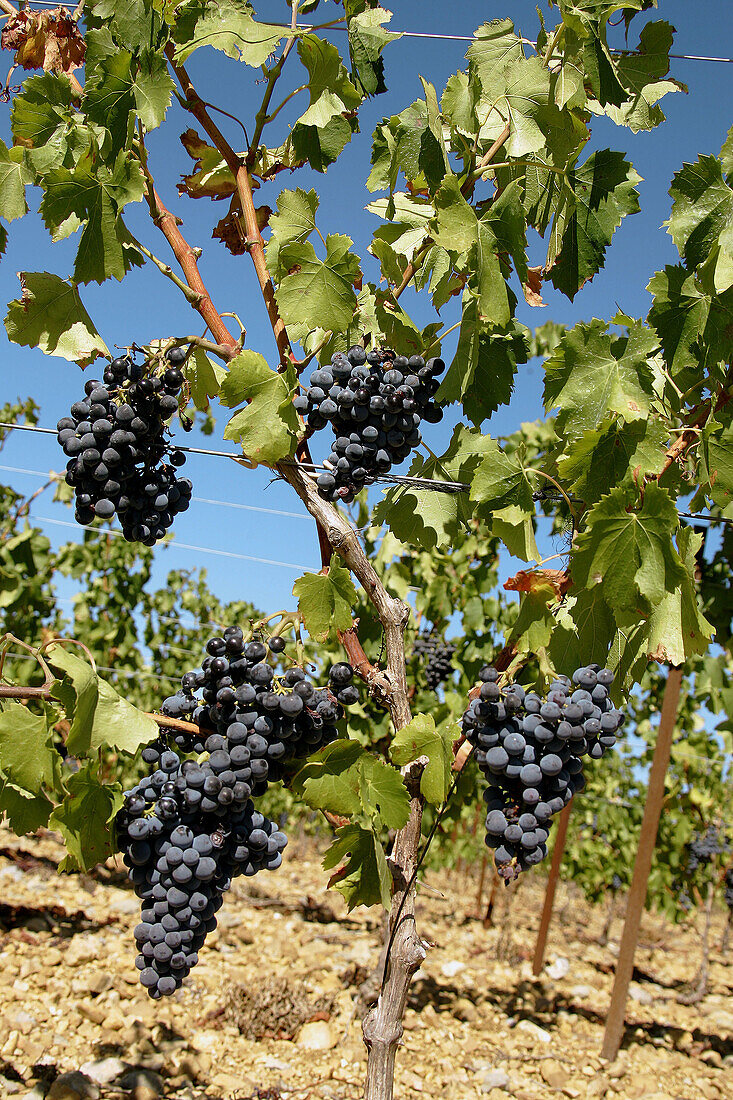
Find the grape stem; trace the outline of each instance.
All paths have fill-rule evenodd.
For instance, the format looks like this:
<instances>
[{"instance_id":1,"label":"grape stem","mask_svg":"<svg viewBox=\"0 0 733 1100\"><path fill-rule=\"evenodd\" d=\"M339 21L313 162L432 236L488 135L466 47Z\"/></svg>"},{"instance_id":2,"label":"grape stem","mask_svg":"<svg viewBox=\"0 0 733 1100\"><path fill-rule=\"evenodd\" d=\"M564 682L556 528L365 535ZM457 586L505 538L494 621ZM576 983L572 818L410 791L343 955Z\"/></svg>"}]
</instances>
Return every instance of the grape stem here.
<instances>
[{"instance_id":1,"label":"grape stem","mask_svg":"<svg viewBox=\"0 0 733 1100\"><path fill-rule=\"evenodd\" d=\"M29 686L10 684L0 684L0 699L8 699L22 701L42 700L51 701L58 701L51 691L53 676L51 681L41 686ZM156 713L144 712L145 716L151 719L161 728L167 728L194 734L200 737L201 731L198 725ZM12 643L18 643L18 639L12 639Z\"/></svg>"}]
</instances>

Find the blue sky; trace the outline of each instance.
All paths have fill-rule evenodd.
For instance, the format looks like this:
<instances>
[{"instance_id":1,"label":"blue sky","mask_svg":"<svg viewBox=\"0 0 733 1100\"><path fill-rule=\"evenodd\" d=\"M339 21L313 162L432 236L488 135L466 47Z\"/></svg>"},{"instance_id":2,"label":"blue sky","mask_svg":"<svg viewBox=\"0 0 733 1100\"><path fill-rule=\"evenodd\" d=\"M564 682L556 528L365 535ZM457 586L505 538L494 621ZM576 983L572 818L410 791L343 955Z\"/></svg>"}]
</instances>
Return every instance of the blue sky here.
<instances>
[{"instance_id":1,"label":"blue sky","mask_svg":"<svg viewBox=\"0 0 733 1100\"><path fill-rule=\"evenodd\" d=\"M717 153L733 120L728 107L733 100L733 65L676 60L671 73L689 86L689 94L669 95L661 102L668 121L652 133L635 135L604 120L595 120L593 144L625 151L641 176L641 213L624 221L609 252L606 268L570 302L547 287L545 309L518 308L519 319L532 327L551 319L571 324L593 316L610 317L617 308L636 316L645 315L651 302L644 288L653 272L678 256L662 225L669 213L668 185L675 170L701 153ZM302 570L320 566L313 524L288 486L272 480L269 470L246 471L223 459L191 456L184 471L194 480L196 500L189 511L175 520L173 544L157 553L156 578L160 583L169 568L205 566L213 589L222 599L247 598L266 610L293 605L292 584ZM360 132L325 177L303 170L292 177L282 176L255 197L273 207L281 187L315 187L320 195L319 227L325 232L348 232L363 259L366 279L378 278L377 268L365 251L376 221L364 208L372 197L365 188L374 125L386 114L397 113L421 94L420 74L434 83L440 95L447 78L464 64L465 42L403 38L385 51L388 92L363 106ZM201 272L220 310L235 310L247 324L247 344L274 361L274 344L248 256L235 258L210 237L212 224L225 214L227 205L179 198L175 183L192 165L177 138L192 120L174 105L166 127L149 138L151 168L165 202L185 221L181 229L192 244L202 246ZM109 346L203 331L201 323L176 289L149 264L123 281L82 288L83 301ZM74 364L9 344L1 331L0 403L31 394L42 407L41 424L52 427L81 393L85 378ZM538 23L533 1L488 5L472 0L451 6L407 0L394 6L393 29L468 36L484 19L510 15L523 35L534 38ZM733 53L733 10L728 0L691 4L686 0L661 0L652 18L665 18L677 28L674 52L717 56ZM18 270L48 270L66 277L72 269L76 240L53 245L39 218L32 214L10 226L10 245L0 264L0 294L4 303L19 294ZM187 66L202 96L240 115L249 127L262 95L259 73L211 51L199 50ZM63 468L63 456L53 436L15 432L0 454L0 479L29 494L41 481L31 473L8 472L4 467L43 472ZM539 367L536 363L521 368L514 398L484 429L498 436L541 414ZM78 537L71 511L43 496L32 513L54 544ZM166 240L152 226L141 204L124 215L132 230L162 259L171 259ZM439 454L459 417L453 409L439 427L427 426L426 439ZM430 306L409 290L401 300L420 324L434 319ZM283 0L255 3L259 18L282 21L289 10ZM217 434L204 440L193 433L180 442L215 449L231 449L221 442L222 416ZM458 302L445 306L441 317L447 328L458 319ZM221 125L234 145L241 147L241 132L224 118ZM275 124L271 145L280 140L289 117L286 109ZM313 19L335 17L338 9L324 1ZM8 140L8 107L0 104L2 136ZM448 359L455 341L449 336L442 353ZM316 457L324 457L326 444L314 443ZM345 48L344 35L333 32L333 41ZM204 547L220 555L190 550L187 546ZM32 212L40 196L29 191ZM241 560L228 554L282 563ZM204 503L215 499L238 507Z\"/></svg>"}]
</instances>

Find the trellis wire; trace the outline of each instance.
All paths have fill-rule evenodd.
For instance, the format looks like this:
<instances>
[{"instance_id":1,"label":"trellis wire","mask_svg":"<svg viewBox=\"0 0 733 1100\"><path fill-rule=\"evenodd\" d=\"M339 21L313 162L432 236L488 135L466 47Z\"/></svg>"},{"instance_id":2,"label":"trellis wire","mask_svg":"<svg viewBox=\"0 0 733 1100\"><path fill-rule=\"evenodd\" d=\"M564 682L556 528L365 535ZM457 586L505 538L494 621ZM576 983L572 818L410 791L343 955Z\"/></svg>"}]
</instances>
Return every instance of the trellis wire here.
<instances>
[{"instance_id":1,"label":"trellis wire","mask_svg":"<svg viewBox=\"0 0 733 1100\"><path fill-rule=\"evenodd\" d=\"M373 475L366 479L367 483L385 483L428 491L446 493L452 495L470 492L470 485L462 482L441 481L436 479L413 477L406 475ZM191 448L177 445L178 449L188 453L227 458L240 463L243 457L235 453L198 448ZM710 524L733 525L733 519L688 513L679 511L680 518L693 520ZM56 430L37 426L0 422L0 429L13 429L40 432L46 434L57 435ZM556 496L545 490L540 490L533 494L533 501L549 500L559 502L566 498L561 495ZM254 509L254 506L232 504L228 506L251 510L270 511L274 514L304 518L297 514L264 509ZM330 467L314 463L298 463L297 465L310 471L330 471ZM268 559L245 558L244 560L262 561L271 564L284 565L288 563L273 562ZM205 498L193 498L205 503L215 503L227 506L228 502L211 501ZM233 557L244 557L228 552L211 550L210 552ZM19 470L17 472L35 473L39 476L46 476L37 471ZM570 497L571 502L582 503L581 499ZM188 547L192 549L205 550L208 548ZM481 452L476 452L475 457L482 457ZM88 526L89 531L98 529ZM11 466L0 468L12 470ZM48 521L58 523L62 521Z\"/></svg>"}]
</instances>

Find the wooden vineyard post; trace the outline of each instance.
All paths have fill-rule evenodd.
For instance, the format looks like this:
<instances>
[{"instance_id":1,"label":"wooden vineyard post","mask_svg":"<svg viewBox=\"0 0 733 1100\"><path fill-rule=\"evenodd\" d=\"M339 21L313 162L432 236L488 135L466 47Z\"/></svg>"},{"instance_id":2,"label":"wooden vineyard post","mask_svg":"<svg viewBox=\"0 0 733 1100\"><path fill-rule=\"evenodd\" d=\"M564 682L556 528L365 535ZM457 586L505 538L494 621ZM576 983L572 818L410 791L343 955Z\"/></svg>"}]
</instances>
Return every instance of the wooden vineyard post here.
<instances>
[{"instance_id":1,"label":"wooden vineyard post","mask_svg":"<svg viewBox=\"0 0 733 1100\"><path fill-rule=\"evenodd\" d=\"M561 864L567 838L568 824L572 805L572 801L561 812L558 822L558 826L540 922L533 960L532 971L535 976L539 976L544 964L545 951Z\"/></svg>"},{"instance_id":2,"label":"wooden vineyard post","mask_svg":"<svg viewBox=\"0 0 733 1100\"><path fill-rule=\"evenodd\" d=\"M629 983L633 972L634 959L641 919L645 904L647 887L663 800L665 777L669 761L682 679L682 668L670 668L665 687L660 722L649 779L648 791L641 828L641 832L627 904L611 1000L606 1022L602 1056L611 1061L617 1056L622 1040Z\"/></svg>"}]
</instances>

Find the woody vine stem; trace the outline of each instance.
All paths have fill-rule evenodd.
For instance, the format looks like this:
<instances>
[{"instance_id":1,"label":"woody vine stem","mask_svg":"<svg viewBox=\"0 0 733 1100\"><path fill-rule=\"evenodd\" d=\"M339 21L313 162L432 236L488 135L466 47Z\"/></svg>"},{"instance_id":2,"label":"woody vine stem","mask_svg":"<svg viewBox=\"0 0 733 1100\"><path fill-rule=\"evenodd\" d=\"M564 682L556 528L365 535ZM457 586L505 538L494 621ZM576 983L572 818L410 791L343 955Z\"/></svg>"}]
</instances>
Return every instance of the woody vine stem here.
<instances>
[{"instance_id":1,"label":"woody vine stem","mask_svg":"<svg viewBox=\"0 0 733 1100\"><path fill-rule=\"evenodd\" d=\"M421 832L423 801L419 791L420 768L412 764L404 776L410 795L410 819L396 836L391 861L394 884L389 932L394 937L389 971L378 1000L364 1020L363 1032L368 1054L365 1100L392 1100L394 1067L410 981L426 954L415 927L414 889L409 885L418 855ZM317 523L323 568L327 567L335 551L359 580L377 614L385 634L385 669L376 668L366 659L354 630L342 638L347 653L358 658L355 662L372 695L386 703L396 732L410 722L411 716L406 680L404 632L409 616L408 606L388 594L366 555L355 530L338 508L320 498L312 479L298 460L310 461L306 444L300 446L294 463L283 464L277 469L299 496ZM278 351L281 371L295 361L288 335L278 310L272 281L265 258L264 245L257 219L247 158L237 155L211 117L204 101L198 94L184 66L176 62L171 46L165 52L182 91L181 103L193 115L226 162L234 176L249 248ZM211 319L206 321L220 344L235 345L199 276L195 254L156 194L146 161L145 168L154 202L150 204L152 218L166 236L189 286L198 295L191 305L201 313L203 302ZM270 97L294 39L290 40L278 62L267 72L266 96ZM292 4L292 19L295 26L298 0ZM399 927L394 925L399 912Z\"/></svg>"}]
</instances>

